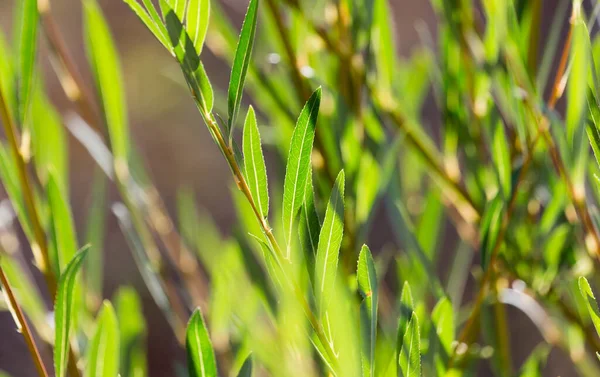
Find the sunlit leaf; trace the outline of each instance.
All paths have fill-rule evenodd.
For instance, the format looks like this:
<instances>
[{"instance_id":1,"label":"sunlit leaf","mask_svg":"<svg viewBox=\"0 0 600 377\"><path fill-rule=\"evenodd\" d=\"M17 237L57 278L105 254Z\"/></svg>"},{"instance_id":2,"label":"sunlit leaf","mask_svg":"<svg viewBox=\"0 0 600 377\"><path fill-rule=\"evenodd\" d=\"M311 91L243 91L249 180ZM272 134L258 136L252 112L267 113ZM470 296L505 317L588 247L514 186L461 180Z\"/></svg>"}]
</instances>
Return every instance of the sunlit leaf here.
<instances>
[{"instance_id":1,"label":"sunlit leaf","mask_svg":"<svg viewBox=\"0 0 600 377\"><path fill-rule=\"evenodd\" d=\"M358 264L357 277L359 291L363 299L361 306L361 330L363 346L362 353L362 358L363 376L368 376L373 377L375 373L375 351L377 328L378 283L374 262L370 250L365 244L360 251Z\"/></svg>"},{"instance_id":2,"label":"sunlit leaf","mask_svg":"<svg viewBox=\"0 0 600 377\"><path fill-rule=\"evenodd\" d=\"M253 362L252 355L249 355L244 362L237 376L240 377L250 377L252 376Z\"/></svg>"},{"instance_id":3,"label":"sunlit leaf","mask_svg":"<svg viewBox=\"0 0 600 377\"><path fill-rule=\"evenodd\" d=\"M267 217L269 209L268 184L265 163L262 148L261 140L254 110L250 105L243 130L243 148L245 171L246 179L252 195L253 199L263 218Z\"/></svg>"},{"instance_id":4,"label":"sunlit leaf","mask_svg":"<svg viewBox=\"0 0 600 377\"><path fill-rule=\"evenodd\" d=\"M345 176L342 170L338 175L335 182L327 205L325 217L320 233L315 265L316 269L315 274L315 288L319 312L324 314L334 289L341 243L343 235L344 225L344 198Z\"/></svg>"},{"instance_id":5,"label":"sunlit leaf","mask_svg":"<svg viewBox=\"0 0 600 377\"><path fill-rule=\"evenodd\" d=\"M214 353L209 335L201 313L198 308L193 314L188 324L186 334L186 347L189 373L190 377L217 377L216 363Z\"/></svg>"},{"instance_id":6,"label":"sunlit leaf","mask_svg":"<svg viewBox=\"0 0 600 377\"><path fill-rule=\"evenodd\" d=\"M311 164L311 155L317 119L321 98L321 89L319 88L311 96L302 110L295 127L290 144L289 154L287 160L284 184L283 203L282 207L283 229L286 242L286 249L285 256L289 259L291 251L292 235L297 214L303 202Z\"/></svg>"},{"instance_id":7,"label":"sunlit leaf","mask_svg":"<svg viewBox=\"0 0 600 377\"><path fill-rule=\"evenodd\" d=\"M120 354L119 333L119 326L115 312L110 302L105 301L97 318L95 331L90 343L87 355L87 361L85 371L85 377L114 377L118 375L119 371L119 358Z\"/></svg>"},{"instance_id":8,"label":"sunlit leaf","mask_svg":"<svg viewBox=\"0 0 600 377\"><path fill-rule=\"evenodd\" d=\"M415 313L413 312L410 320L408 323L406 331L403 337L403 342L399 358L400 371L401 371L403 377L420 377L421 375L420 337L420 332L418 319Z\"/></svg>"},{"instance_id":9,"label":"sunlit leaf","mask_svg":"<svg viewBox=\"0 0 600 377\"><path fill-rule=\"evenodd\" d=\"M210 14L210 0L189 0L186 13L186 23L185 27L198 55L202 52L205 37L208 29Z\"/></svg>"},{"instance_id":10,"label":"sunlit leaf","mask_svg":"<svg viewBox=\"0 0 600 377\"><path fill-rule=\"evenodd\" d=\"M31 95L33 89L35 60L37 43L38 13L37 0L23 0L19 7L21 12L19 23L20 28L19 35L18 84L19 116L20 123L24 123L31 99Z\"/></svg>"},{"instance_id":11,"label":"sunlit leaf","mask_svg":"<svg viewBox=\"0 0 600 377\"><path fill-rule=\"evenodd\" d=\"M147 376L148 370L146 356L146 323L143 314L141 301L135 290L130 287L121 287L117 292L114 300L116 312L119 324L121 352L120 363L121 377L130 377Z\"/></svg>"},{"instance_id":12,"label":"sunlit leaf","mask_svg":"<svg viewBox=\"0 0 600 377\"><path fill-rule=\"evenodd\" d=\"M69 355L69 341L75 314L75 287L77 274L81 266L88 251L88 247L77 253L61 275L58 284L55 306L55 328L54 361L56 376L62 377L66 375L66 368Z\"/></svg>"},{"instance_id":13,"label":"sunlit leaf","mask_svg":"<svg viewBox=\"0 0 600 377\"><path fill-rule=\"evenodd\" d=\"M592 290L586 278L581 276L579 279L579 288L582 295L585 301L587 309L597 333L600 335L600 311L596 300Z\"/></svg>"},{"instance_id":14,"label":"sunlit leaf","mask_svg":"<svg viewBox=\"0 0 600 377\"><path fill-rule=\"evenodd\" d=\"M52 172L47 186L48 196L48 200L50 207L52 220L51 225L52 232L54 239L54 265L57 274L60 274L71 260L77 249L77 243L73 221L73 217L70 208L67 197L57 181Z\"/></svg>"},{"instance_id":15,"label":"sunlit leaf","mask_svg":"<svg viewBox=\"0 0 600 377\"><path fill-rule=\"evenodd\" d=\"M255 37L258 5L259 0L250 0L245 18L243 23L238 42L232 68L228 92L228 125L229 133L231 133L235 123L235 119L239 110L245 82L246 75L251 56Z\"/></svg>"},{"instance_id":16,"label":"sunlit leaf","mask_svg":"<svg viewBox=\"0 0 600 377\"><path fill-rule=\"evenodd\" d=\"M111 148L116 160L126 161L129 154L129 139L123 87L124 82L117 51L107 24L98 5L95 0L84 0L84 16L85 32L89 59L96 82L97 91L102 105L102 110L109 133Z\"/></svg>"}]
</instances>

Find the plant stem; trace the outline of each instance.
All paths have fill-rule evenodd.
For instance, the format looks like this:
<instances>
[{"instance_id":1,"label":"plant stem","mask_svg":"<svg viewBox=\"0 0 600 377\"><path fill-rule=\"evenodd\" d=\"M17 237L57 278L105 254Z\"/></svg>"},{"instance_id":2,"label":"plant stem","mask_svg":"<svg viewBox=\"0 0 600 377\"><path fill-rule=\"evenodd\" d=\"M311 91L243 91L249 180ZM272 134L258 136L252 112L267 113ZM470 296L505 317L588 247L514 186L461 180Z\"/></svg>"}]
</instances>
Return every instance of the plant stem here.
<instances>
[{"instance_id":1,"label":"plant stem","mask_svg":"<svg viewBox=\"0 0 600 377\"><path fill-rule=\"evenodd\" d=\"M145 219L148 224L158 236L168 252L167 256L176 267L193 299L193 305L201 305L204 301L206 283L196 259L185 245L175 228L156 189L151 186L147 186L142 188L145 194L144 203L147 208L147 215ZM56 62L54 68L65 93L70 100L77 105L78 112L82 117L93 129L99 133L102 139L106 139L105 128L101 127L102 123L99 116L94 98L82 79L51 14L50 4L49 0L38 0L38 6L43 27ZM130 186L126 183L133 180L127 173L124 177L116 174L122 196L130 195ZM134 200L126 200L128 209L133 216L137 209L133 204ZM143 222L138 220L136 230L140 232ZM143 237L147 242L155 243L150 234L149 237ZM157 250L154 244L151 248Z\"/></svg>"},{"instance_id":2,"label":"plant stem","mask_svg":"<svg viewBox=\"0 0 600 377\"><path fill-rule=\"evenodd\" d=\"M262 229L275 253L279 263L284 257L282 250L278 243L266 218L262 216L251 194L250 190L238 164L233 151L225 141L221 133L213 114L202 110L202 115L208 126L231 169L238 187L243 193L250 205ZM296 282L290 280L282 267L283 274L293 289L313 329L331 361L335 365L337 358L328 340L324 330L317 318L312 311L308 302L305 297L303 292ZM333 367L337 370L337 366Z\"/></svg>"},{"instance_id":3,"label":"plant stem","mask_svg":"<svg viewBox=\"0 0 600 377\"><path fill-rule=\"evenodd\" d=\"M47 377L49 376L37 347L32 333L24 314L15 297L8 280L0 264L0 282L10 307L15 316L15 321L18 330L23 336L35 365L39 376L42 377Z\"/></svg>"},{"instance_id":4,"label":"plant stem","mask_svg":"<svg viewBox=\"0 0 600 377\"><path fill-rule=\"evenodd\" d=\"M20 152L19 145L17 138L17 132L15 124L9 112L7 104L2 92L0 90L0 115L6 136L17 168L17 172L22 192L24 203L32 225L35 240L35 244L31 244L36 263L44 276L51 297L55 296L57 283L51 267L45 234L35 204L35 198L30 180L28 174L26 164L23 156Z\"/></svg>"}]
</instances>

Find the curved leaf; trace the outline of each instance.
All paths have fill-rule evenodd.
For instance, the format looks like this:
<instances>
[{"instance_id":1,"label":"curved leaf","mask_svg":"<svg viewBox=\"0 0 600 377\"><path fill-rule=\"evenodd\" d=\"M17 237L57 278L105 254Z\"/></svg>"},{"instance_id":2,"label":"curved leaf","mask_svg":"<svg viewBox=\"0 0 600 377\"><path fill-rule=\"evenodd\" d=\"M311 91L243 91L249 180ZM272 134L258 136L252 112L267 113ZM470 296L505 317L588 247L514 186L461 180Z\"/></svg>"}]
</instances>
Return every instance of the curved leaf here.
<instances>
[{"instance_id":1,"label":"curved leaf","mask_svg":"<svg viewBox=\"0 0 600 377\"><path fill-rule=\"evenodd\" d=\"M228 91L228 123L229 135L231 134L240 105L244 87L245 79L249 64L255 37L258 5L258 0L250 0L245 18L241 30L236 50L232 68Z\"/></svg>"},{"instance_id":2,"label":"curved leaf","mask_svg":"<svg viewBox=\"0 0 600 377\"><path fill-rule=\"evenodd\" d=\"M62 377L66 375L66 368L68 359L69 339L73 318L75 315L74 309L75 301L75 290L76 276L90 247L86 247L75 255L61 275L58 284L55 306L55 331L54 354L54 364L57 377Z\"/></svg>"},{"instance_id":3,"label":"curved leaf","mask_svg":"<svg viewBox=\"0 0 600 377\"><path fill-rule=\"evenodd\" d=\"M599 336L600 336L600 311L596 300L590 285L585 277L579 277L579 288L581 293L585 300L586 305L593 324Z\"/></svg>"}]
</instances>

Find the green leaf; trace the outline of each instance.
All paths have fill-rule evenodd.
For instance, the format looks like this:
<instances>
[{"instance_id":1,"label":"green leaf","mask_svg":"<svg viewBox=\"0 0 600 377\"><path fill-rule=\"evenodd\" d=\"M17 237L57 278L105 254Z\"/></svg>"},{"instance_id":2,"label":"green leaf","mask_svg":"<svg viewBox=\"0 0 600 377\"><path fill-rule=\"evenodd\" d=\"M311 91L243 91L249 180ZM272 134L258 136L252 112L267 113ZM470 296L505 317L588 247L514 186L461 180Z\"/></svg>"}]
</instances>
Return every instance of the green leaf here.
<instances>
[{"instance_id":1,"label":"green leaf","mask_svg":"<svg viewBox=\"0 0 600 377\"><path fill-rule=\"evenodd\" d=\"M573 160L567 162L567 166L573 177L574 184L577 190L581 185L582 187L585 174L585 160L588 156L589 152L583 143L588 143L585 139L585 129L584 122L587 118L586 113L587 108L588 80L590 74L591 64L591 50L589 44L589 33L581 15L574 15L572 36L570 69L566 92L567 104L565 119L565 125L567 133L567 140L569 144L569 148L573 153Z\"/></svg>"},{"instance_id":2,"label":"green leaf","mask_svg":"<svg viewBox=\"0 0 600 377\"><path fill-rule=\"evenodd\" d=\"M92 183L91 203L88 209L85 238L85 243L89 243L93 249L87 259L84 267L85 275L86 291L87 295L95 300L99 305L102 295L104 262L103 257L106 216L106 202L107 180L103 172L97 168L94 172Z\"/></svg>"},{"instance_id":3,"label":"green leaf","mask_svg":"<svg viewBox=\"0 0 600 377\"><path fill-rule=\"evenodd\" d=\"M202 315L198 308L192 315L188 324L186 334L186 345L188 368L190 377L216 377L217 373L215 357L210 338Z\"/></svg>"},{"instance_id":4,"label":"green leaf","mask_svg":"<svg viewBox=\"0 0 600 377\"><path fill-rule=\"evenodd\" d=\"M412 314L415 308L412 294L409 283L405 281L401 292L400 301L399 315L397 335L396 352L396 359L398 360L403 344L404 339L404 335L407 329L407 326L412 316Z\"/></svg>"},{"instance_id":5,"label":"green leaf","mask_svg":"<svg viewBox=\"0 0 600 377\"><path fill-rule=\"evenodd\" d=\"M95 0L84 0L84 20L89 60L93 71L105 121L109 134L111 148L115 158L115 162L126 161L129 154L129 139L123 87L123 77L117 52L107 24L98 5Z\"/></svg>"},{"instance_id":6,"label":"green leaf","mask_svg":"<svg viewBox=\"0 0 600 377\"><path fill-rule=\"evenodd\" d=\"M201 55L206 34L208 29L210 13L210 0L189 0L187 7L185 28L193 44L197 55Z\"/></svg>"},{"instance_id":7,"label":"green leaf","mask_svg":"<svg viewBox=\"0 0 600 377\"><path fill-rule=\"evenodd\" d=\"M449 299L444 296L435 306L432 313L432 321L434 325L437 336L444 350L448 356L452 353L452 343L454 340L454 315L452 305Z\"/></svg>"},{"instance_id":8,"label":"green leaf","mask_svg":"<svg viewBox=\"0 0 600 377\"><path fill-rule=\"evenodd\" d=\"M306 187L304 198L304 202L301 208L299 220L300 224L299 229L299 234L300 240L304 253L311 279L314 279L315 264L315 260L317 252L320 229L321 229L321 223L315 207L312 177L312 171L309 171L308 176L308 181Z\"/></svg>"},{"instance_id":9,"label":"green leaf","mask_svg":"<svg viewBox=\"0 0 600 377\"><path fill-rule=\"evenodd\" d=\"M518 374L519 377L542 377L544 368L547 364L547 359L550 352L550 348L545 344L541 344L535 348L526 361L525 361Z\"/></svg>"},{"instance_id":10,"label":"green leaf","mask_svg":"<svg viewBox=\"0 0 600 377\"><path fill-rule=\"evenodd\" d=\"M36 171L40 181L44 186L48 182L50 171L53 171L56 179L61 187L67 192L68 184L68 154L67 135L60 116L51 104L45 94L43 85L39 82L33 93L30 112L31 116L31 121L30 125L33 155Z\"/></svg>"},{"instance_id":11,"label":"green leaf","mask_svg":"<svg viewBox=\"0 0 600 377\"><path fill-rule=\"evenodd\" d=\"M268 216L269 207L268 184L265 163L261 144L261 140L254 110L250 105L246 118L243 131L243 152L246 178L253 198L263 218Z\"/></svg>"},{"instance_id":12,"label":"green leaf","mask_svg":"<svg viewBox=\"0 0 600 377\"><path fill-rule=\"evenodd\" d=\"M403 337L403 343L399 358L400 369L403 377L421 377L420 343L420 333L418 319L415 313L413 312Z\"/></svg>"},{"instance_id":13,"label":"green leaf","mask_svg":"<svg viewBox=\"0 0 600 377\"><path fill-rule=\"evenodd\" d=\"M90 343L87 355L87 362L85 372L85 377L113 377L118 376L119 370L119 352L120 348L119 343L119 328L117 318L114 310L110 302L105 301L99 314L97 320L96 330Z\"/></svg>"},{"instance_id":14,"label":"green leaf","mask_svg":"<svg viewBox=\"0 0 600 377\"><path fill-rule=\"evenodd\" d=\"M481 248L481 255L482 265L484 269L487 269L495 247L503 219L504 208L501 194L497 195L486 207L481 222L480 230Z\"/></svg>"},{"instance_id":15,"label":"green leaf","mask_svg":"<svg viewBox=\"0 0 600 377\"><path fill-rule=\"evenodd\" d=\"M319 312L324 314L334 289L336 275L339 256L339 251L342 241L344 226L344 196L345 178L343 169L338 175L336 179L327 205L325 217L319 237L318 248L316 258L316 266L315 277L316 293Z\"/></svg>"},{"instance_id":16,"label":"green leaf","mask_svg":"<svg viewBox=\"0 0 600 377\"><path fill-rule=\"evenodd\" d=\"M0 92L4 100L7 104L7 110L11 119L15 119L15 114L17 107L16 102L15 73L16 69L14 66L14 60L8 44L5 38L4 33L0 32L0 56L4 57L0 61Z\"/></svg>"},{"instance_id":17,"label":"green leaf","mask_svg":"<svg viewBox=\"0 0 600 377\"><path fill-rule=\"evenodd\" d=\"M311 156L316 124L321 98L321 88L318 88L311 96L302 110L291 138L290 147L286 167L286 172L284 182L284 189L282 210L283 226L284 234L286 241L286 259L290 258L292 238L292 234L297 213L302 205L306 190L306 186L308 181L308 176L311 170Z\"/></svg>"},{"instance_id":18,"label":"green leaf","mask_svg":"<svg viewBox=\"0 0 600 377\"><path fill-rule=\"evenodd\" d=\"M76 276L89 249L90 248L86 247L77 253L60 276L57 291L55 305L55 330L54 353L54 364L57 377L62 377L66 375L66 368L68 359L69 341L72 323L76 314L74 308L76 299L75 294Z\"/></svg>"},{"instance_id":19,"label":"green leaf","mask_svg":"<svg viewBox=\"0 0 600 377\"><path fill-rule=\"evenodd\" d=\"M48 192L48 202L50 207L52 236L54 236L53 249L53 254L55 272L60 275L70 261L77 250L77 242L74 228L73 219L67 196L59 185L54 173L50 172L47 190Z\"/></svg>"},{"instance_id":20,"label":"green leaf","mask_svg":"<svg viewBox=\"0 0 600 377\"><path fill-rule=\"evenodd\" d=\"M504 127L501 121L497 121L493 136L493 159L495 167L496 168L499 180L499 186L506 201L510 197L511 187L511 165L508 141L506 138Z\"/></svg>"},{"instance_id":21,"label":"green leaf","mask_svg":"<svg viewBox=\"0 0 600 377\"><path fill-rule=\"evenodd\" d=\"M155 16L158 16L155 9L153 4L148 0L144 0L144 2L148 11L144 10L137 0L123 0L132 10L144 24L152 33L167 49L167 50L172 51L168 41L166 29L159 17L157 22ZM149 12L153 15L152 17L147 13Z\"/></svg>"},{"instance_id":22,"label":"green leaf","mask_svg":"<svg viewBox=\"0 0 600 377\"><path fill-rule=\"evenodd\" d=\"M590 286L586 278L581 276L579 279L579 288L581 293L585 300L586 306L588 310L590 316L597 333L600 337L600 313L597 302Z\"/></svg>"},{"instance_id":23,"label":"green leaf","mask_svg":"<svg viewBox=\"0 0 600 377\"><path fill-rule=\"evenodd\" d=\"M253 362L252 355L249 355L244 362L237 376L240 377L250 377L252 376Z\"/></svg>"},{"instance_id":24,"label":"green leaf","mask_svg":"<svg viewBox=\"0 0 600 377\"><path fill-rule=\"evenodd\" d=\"M367 376L374 377L375 369L375 351L377 327L378 284L375 266L370 249L364 244L359 255L357 278L358 288L363 300L361 307L361 330L363 341L362 360L363 376Z\"/></svg>"},{"instance_id":25,"label":"green leaf","mask_svg":"<svg viewBox=\"0 0 600 377\"><path fill-rule=\"evenodd\" d=\"M33 88L35 59L37 42L38 15L37 0L23 0L23 2L19 7L21 12L19 24L20 28L19 35L18 80L19 121L22 125L25 121L26 115L29 105Z\"/></svg>"},{"instance_id":26,"label":"green leaf","mask_svg":"<svg viewBox=\"0 0 600 377\"><path fill-rule=\"evenodd\" d=\"M241 30L236 50L231 73L228 91L228 128L229 132L228 137L232 132L240 105L244 87L245 79L252 52L255 37L257 17L258 0L250 0L245 18Z\"/></svg>"},{"instance_id":27,"label":"green leaf","mask_svg":"<svg viewBox=\"0 0 600 377\"><path fill-rule=\"evenodd\" d=\"M146 338L146 323L143 314L141 301L135 290L131 287L121 287L117 292L114 301L119 324L121 349L120 366L122 377L134 377L147 375Z\"/></svg>"},{"instance_id":28,"label":"green leaf","mask_svg":"<svg viewBox=\"0 0 600 377\"><path fill-rule=\"evenodd\" d=\"M184 18L186 6L187 1L183 0L159 0L159 4L164 18L167 18L169 12L173 11L176 16L181 20L185 19Z\"/></svg>"}]
</instances>

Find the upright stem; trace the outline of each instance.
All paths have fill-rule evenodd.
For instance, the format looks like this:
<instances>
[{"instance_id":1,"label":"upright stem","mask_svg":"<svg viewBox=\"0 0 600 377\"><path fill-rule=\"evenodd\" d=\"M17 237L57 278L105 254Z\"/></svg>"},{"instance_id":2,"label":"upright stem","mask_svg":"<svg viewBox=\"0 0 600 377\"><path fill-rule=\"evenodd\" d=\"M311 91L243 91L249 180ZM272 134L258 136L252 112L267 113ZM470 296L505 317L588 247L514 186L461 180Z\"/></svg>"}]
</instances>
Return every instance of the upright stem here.
<instances>
[{"instance_id":1,"label":"upright stem","mask_svg":"<svg viewBox=\"0 0 600 377\"><path fill-rule=\"evenodd\" d=\"M0 264L0 282L3 288L3 292L5 293L8 303L12 310L15 316L15 320L18 330L22 333L28 348L30 354L34 362L39 376L42 377L47 377L49 376L41 357L30 328L22 310L17 301L12 290L8 280Z\"/></svg>"},{"instance_id":2,"label":"upright stem","mask_svg":"<svg viewBox=\"0 0 600 377\"><path fill-rule=\"evenodd\" d=\"M202 115L221 150L232 171L238 187L243 193L251 207L264 232L279 261L283 259L284 254L275 237L269 224L267 219L262 216L251 194L250 190L238 164L233 151L224 140L213 114L203 111ZM312 311L308 302L306 299L302 290L295 281L287 280L287 274L283 271L288 284L290 284L302 306L305 313L312 327L320 341L335 369L337 370L336 363L337 358L326 335L324 330L317 318Z\"/></svg>"},{"instance_id":3,"label":"upright stem","mask_svg":"<svg viewBox=\"0 0 600 377\"><path fill-rule=\"evenodd\" d=\"M45 233L40 220L35 204L35 198L24 158L20 152L16 126L8 109L8 106L1 90L0 92L0 115L4 129L5 134L8 140L11 152L17 166L17 172L22 192L24 202L33 230L35 242L32 246L37 265L43 274L51 297L55 297L57 283L54 275L51 269Z\"/></svg>"}]
</instances>

